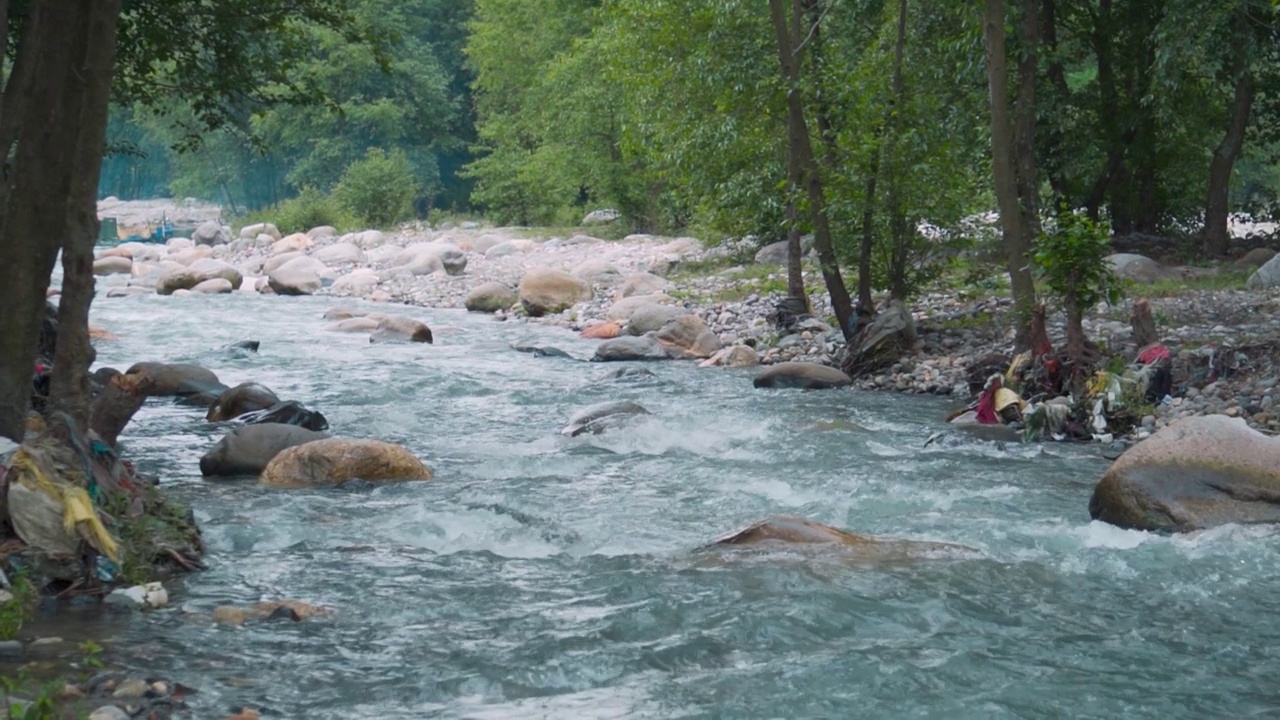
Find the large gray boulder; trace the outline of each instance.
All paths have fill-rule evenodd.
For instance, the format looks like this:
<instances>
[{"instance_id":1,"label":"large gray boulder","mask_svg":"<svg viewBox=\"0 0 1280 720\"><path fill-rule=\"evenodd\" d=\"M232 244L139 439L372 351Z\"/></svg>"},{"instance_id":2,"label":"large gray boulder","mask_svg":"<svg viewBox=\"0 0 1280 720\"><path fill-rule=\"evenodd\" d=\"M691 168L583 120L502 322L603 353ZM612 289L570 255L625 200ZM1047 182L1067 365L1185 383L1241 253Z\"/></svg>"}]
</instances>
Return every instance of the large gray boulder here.
<instances>
[{"instance_id":1,"label":"large gray boulder","mask_svg":"<svg viewBox=\"0 0 1280 720\"><path fill-rule=\"evenodd\" d=\"M1263 290L1280 287L1280 255L1276 255L1260 267L1248 280L1247 287L1251 290Z\"/></svg>"},{"instance_id":2,"label":"large gray boulder","mask_svg":"<svg viewBox=\"0 0 1280 720\"><path fill-rule=\"evenodd\" d=\"M1112 254L1107 259L1111 264L1117 277L1141 283L1153 283L1169 276L1169 271L1155 261L1142 255L1128 253Z\"/></svg>"},{"instance_id":3,"label":"large gray boulder","mask_svg":"<svg viewBox=\"0 0 1280 720\"><path fill-rule=\"evenodd\" d=\"M327 265L362 264L366 262L365 252L355 244L347 242L341 242L316 250L311 256Z\"/></svg>"},{"instance_id":4,"label":"large gray boulder","mask_svg":"<svg viewBox=\"0 0 1280 720\"><path fill-rule=\"evenodd\" d=\"M598 362L667 360L671 357L657 339L650 335L638 337L626 336L604 341L598 346L592 360Z\"/></svg>"},{"instance_id":5,"label":"large gray boulder","mask_svg":"<svg viewBox=\"0 0 1280 720\"><path fill-rule=\"evenodd\" d=\"M227 281L233 289L239 289L243 282L243 274L236 268L225 261L209 258L197 260L190 265L190 269L200 278L201 282L214 279L222 279Z\"/></svg>"},{"instance_id":6,"label":"large gray boulder","mask_svg":"<svg viewBox=\"0 0 1280 720\"><path fill-rule=\"evenodd\" d=\"M1280 522L1280 438L1268 437L1248 427L1243 419L1217 415L1178 420L1127 451L1111 465L1096 487L1089 504L1090 517L1121 527L1151 531L1182 532L1231 523L1247 524Z\"/></svg>"},{"instance_id":7,"label":"large gray boulder","mask_svg":"<svg viewBox=\"0 0 1280 720\"><path fill-rule=\"evenodd\" d=\"M327 435L290 424L264 423L241 426L232 430L200 459L201 474L207 477L220 476L257 475L283 450L325 438Z\"/></svg>"},{"instance_id":8,"label":"large gray boulder","mask_svg":"<svg viewBox=\"0 0 1280 720\"><path fill-rule=\"evenodd\" d=\"M220 223L213 221L207 221L201 224L193 234L191 239L197 245L203 245L208 246L229 244L232 239L230 228L224 227Z\"/></svg>"},{"instance_id":9,"label":"large gray boulder","mask_svg":"<svg viewBox=\"0 0 1280 720\"><path fill-rule=\"evenodd\" d=\"M755 254L755 263L760 264L786 264L788 260L788 241L780 241L763 247ZM814 238L813 234L801 237L801 249L802 257L813 250Z\"/></svg>"},{"instance_id":10,"label":"large gray boulder","mask_svg":"<svg viewBox=\"0 0 1280 720\"><path fill-rule=\"evenodd\" d=\"M673 319L667 323L655 334L655 338L673 358L698 359L709 358L722 348L722 343L701 318L695 315L687 314Z\"/></svg>"}]
</instances>

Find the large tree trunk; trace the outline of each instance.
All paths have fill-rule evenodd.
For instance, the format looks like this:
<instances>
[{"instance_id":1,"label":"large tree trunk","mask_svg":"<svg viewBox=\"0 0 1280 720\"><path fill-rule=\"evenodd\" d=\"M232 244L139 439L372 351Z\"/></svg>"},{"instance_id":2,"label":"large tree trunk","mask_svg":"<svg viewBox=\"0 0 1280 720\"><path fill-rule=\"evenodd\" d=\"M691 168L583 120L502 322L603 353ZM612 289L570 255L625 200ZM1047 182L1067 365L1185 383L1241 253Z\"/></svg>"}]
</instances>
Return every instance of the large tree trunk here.
<instances>
[{"instance_id":1,"label":"large tree trunk","mask_svg":"<svg viewBox=\"0 0 1280 720\"><path fill-rule=\"evenodd\" d=\"M805 297L807 306L807 295L804 285L802 267L802 239L798 219L798 214L794 200L788 200L786 212L788 224L787 240L788 244L787 265L788 293L790 297L796 298ZM789 180L793 187L798 187L798 179L793 177Z\"/></svg>"},{"instance_id":2,"label":"large tree trunk","mask_svg":"<svg viewBox=\"0 0 1280 720\"><path fill-rule=\"evenodd\" d=\"M1025 215L1019 197L1017 162L1014 153L1016 139L1009 109L1005 47L1004 12L1002 0L986 0L983 27L986 48L988 81L990 94L992 138L992 161L995 191L999 208L1005 254L1015 307L1015 352L1029 349L1030 321L1035 305L1035 290L1030 265L1031 236L1024 220Z\"/></svg>"},{"instance_id":3,"label":"large tree trunk","mask_svg":"<svg viewBox=\"0 0 1280 720\"><path fill-rule=\"evenodd\" d=\"M852 303L839 269L825 206L825 199L820 171L814 156L810 134L805 117L800 85L801 59L802 0L795 0L791 3L792 17L789 30L784 0L770 0L770 10L777 38L782 75L787 85L787 119L789 159L792 177L801 176L807 192L820 267L830 296L837 321L846 340L852 340L854 333Z\"/></svg>"},{"instance_id":4,"label":"large tree trunk","mask_svg":"<svg viewBox=\"0 0 1280 720\"><path fill-rule=\"evenodd\" d=\"M1233 26L1232 51L1232 72L1234 80L1234 94L1227 131L1213 153L1209 168L1209 178L1203 234L1203 247L1206 254L1213 256L1225 256L1229 247L1229 187L1234 164L1241 153L1255 95L1255 89L1250 66L1250 50L1252 34L1247 13L1243 9L1238 12Z\"/></svg>"},{"instance_id":5,"label":"large tree trunk","mask_svg":"<svg viewBox=\"0 0 1280 720\"><path fill-rule=\"evenodd\" d=\"M77 148L73 166L67 169L71 177L62 252L64 276L59 311L59 337L51 382L50 404L53 410L67 413L81 430L88 427L90 398L88 370L92 360L92 350L88 333L89 311L94 294L93 251L100 225L97 215L97 188L105 146L108 112L116 46L116 32L121 0L87 0L87 39L75 74L81 111L73 136L67 139Z\"/></svg>"},{"instance_id":6,"label":"large tree trunk","mask_svg":"<svg viewBox=\"0 0 1280 720\"><path fill-rule=\"evenodd\" d=\"M1020 49L1017 69L1015 117L1015 148L1017 175L1018 195L1023 216L1023 225L1029 238L1035 238L1040 232L1039 204L1039 186L1036 162L1036 143L1035 139L1037 119L1036 96L1036 79L1038 67L1038 49L1040 34L1039 3L1043 0L1023 0L1023 15L1019 28Z\"/></svg>"},{"instance_id":7,"label":"large tree trunk","mask_svg":"<svg viewBox=\"0 0 1280 720\"><path fill-rule=\"evenodd\" d=\"M889 272L890 297L906 302L906 275L912 229L907 226L905 210L902 206L898 173L900 169L898 155L898 142L902 127L900 106L905 92L903 69L905 50L908 0L899 0L895 45L891 74L891 96L887 121L888 135L885 147L886 155L887 207L890 213L891 237L893 243Z\"/></svg>"},{"instance_id":8,"label":"large tree trunk","mask_svg":"<svg viewBox=\"0 0 1280 720\"><path fill-rule=\"evenodd\" d=\"M21 442L30 398L37 339L51 273L63 237L59 233L65 226L72 167L77 154L74 140L81 107L70 88L76 86L77 61L87 41L87 27L81 22L82 7L94 0L80 0L71 11L64 2L38 0L31 5L19 52L19 64L11 75L0 108L0 144L10 132L13 139L10 171L5 179L3 203L0 207L0 267L5 269L6 279L0 288L0 386L0 435Z\"/></svg>"}]
</instances>

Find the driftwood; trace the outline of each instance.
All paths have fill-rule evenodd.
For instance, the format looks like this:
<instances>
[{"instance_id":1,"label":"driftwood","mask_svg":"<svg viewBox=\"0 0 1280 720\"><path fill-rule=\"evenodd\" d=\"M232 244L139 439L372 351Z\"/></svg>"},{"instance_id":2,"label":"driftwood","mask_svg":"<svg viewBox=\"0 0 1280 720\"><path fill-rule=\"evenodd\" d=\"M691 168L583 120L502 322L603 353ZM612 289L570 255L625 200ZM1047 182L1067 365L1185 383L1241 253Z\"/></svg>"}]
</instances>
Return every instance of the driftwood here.
<instances>
[{"instance_id":1,"label":"driftwood","mask_svg":"<svg viewBox=\"0 0 1280 720\"><path fill-rule=\"evenodd\" d=\"M1137 347L1141 349L1158 342L1156 326L1149 301L1145 299L1139 299L1133 303L1131 318L1131 325Z\"/></svg>"},{"instance_id":2,"label":"driftwood","mask_svg":"<svg viewBox=\"0 0 1280 720\"><path fill-rule=\"evenodd\" d=\"M912 353L916 338L914 320L909 311L899 302L895 300L868 325L863 327L846 349L840 368L852 378L875 372L896 362L903 356Z\"/></svg>"},{"instance_id":3,"label":"driftwood","mask_svg":"<svg viewBox=\"0 0 1280 720\"><path fill-rule=\"evenodd\" d=\"M153 384L152 380L144 374L119 374L111 377L93 401L91 411L90 428L105 442L114 447L120 434L144 403Z\"/></svg>"}]
</instances>

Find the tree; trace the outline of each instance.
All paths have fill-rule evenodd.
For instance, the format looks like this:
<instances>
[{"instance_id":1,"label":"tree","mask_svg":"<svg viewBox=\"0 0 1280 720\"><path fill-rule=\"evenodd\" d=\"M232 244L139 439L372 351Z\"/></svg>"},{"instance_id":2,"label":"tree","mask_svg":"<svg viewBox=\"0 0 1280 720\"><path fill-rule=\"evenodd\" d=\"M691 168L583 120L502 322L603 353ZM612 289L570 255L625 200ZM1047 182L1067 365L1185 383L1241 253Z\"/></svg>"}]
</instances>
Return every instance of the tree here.
<instances>
[{"instance_id":1,"label":"tree","mask_svg":"<svg viewBox=\"0 0 1280 720\"><path fill-rule=\"evenodd\" d=\"M96 191L106 140L107 109L113 90L144 102L160 102L156 87L178 80L206 125L228 122L247 99L301 101L315 96L296 86L261 87L258 82L284 77L287 61L274 54L297 36L292 32L299 17L341 24L346 16L337 0L231 0L214 4L156 6L133 1L123 10L120 0L33 0L29 3L0 2L1 35L12 52L12 68L0 93L0 154L9 159L5 181L0 187L0 262L11 278L0 290L0 343L0 436L20 441L24 435L39 330L54 262L61 250L64 270L63 294L59 306L59 335L51 383L51 406L86 428L89 414L87 372L91 357L87 321L93 294L92 249L97 237ZM253 18L268 21L267 28L245 24ZM279 33L269 32L274 21Z\"/></svg>"},{"instance_id":2,"label":"tree","mask_svg":"<svg viewBox=\"0 0 1280 720\"><path fill-rule=\"evenodd\" d=\"M781 73L786 86L787 120L788 179L793 188L803 185L815 234L815 245L821 270L841 332L848 342L856 335L851 298L843 281L833 245L820 168L814 156L801 87L801 70L806 39L802 0L790 0L790 22L784 0L770 0L770 14L775 31Z\"/></svg>"},{"instance_id":3,"label":"tree","mask_svg":"<svg viewBox=\"0 0 1280 720\"><path fill-rule=\"evenodd\" d=\"M1009 109L1005 33L1005 12L1003 0L985 0L983 23L990 102L992 165L995 191L999 208L1006 265L1011 281L1015 312L1016 333L1015 350L1029 349L1031 330L1030 324L1036 301L1035 289L1030 267L1030 256L1033 232L1027 221L1028 212L1020 186L1019 167L1026 166L1034 167L1034 158L1023 157L1029 145L1017 138ZM1027 77L1020 77L1021 82L1027 82Z\"/></svg>"}]
</instances>

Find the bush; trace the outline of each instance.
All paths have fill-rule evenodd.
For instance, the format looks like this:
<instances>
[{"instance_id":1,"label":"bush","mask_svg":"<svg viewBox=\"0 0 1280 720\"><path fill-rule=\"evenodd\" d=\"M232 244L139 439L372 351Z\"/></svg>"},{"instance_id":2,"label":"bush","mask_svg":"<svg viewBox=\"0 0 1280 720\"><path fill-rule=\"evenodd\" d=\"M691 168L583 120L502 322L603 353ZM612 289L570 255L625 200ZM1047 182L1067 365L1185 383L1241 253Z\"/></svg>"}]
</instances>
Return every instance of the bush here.
<instances>
[{"instance_id":1,"label":"bush","mask_svg":"<svg viewBox=\"0 0 1280 720\"><path fill-rule=\"evenodd\" d=\"M388 153L376 148L370 148L364 158L348 166L333 193L333 197L338 206L369 227L386 227L413 217L413 203L418 191L412 167L406 155L399 150Z\"/></svg>"},{"instance_id":2,"label":"bush","mask_svg":"<svg viewBox=\"0 0 1280 720\"><path fill-rule=\"evenodd\" d=\"M306 187L297 197L281 202L268 221L273 222L282 233L304 232L319 226L331 226L341 231L351 230L358 224L351 214L344 211L334 198L326 196L313 187Z\"/></svg>"}]
</instances>

